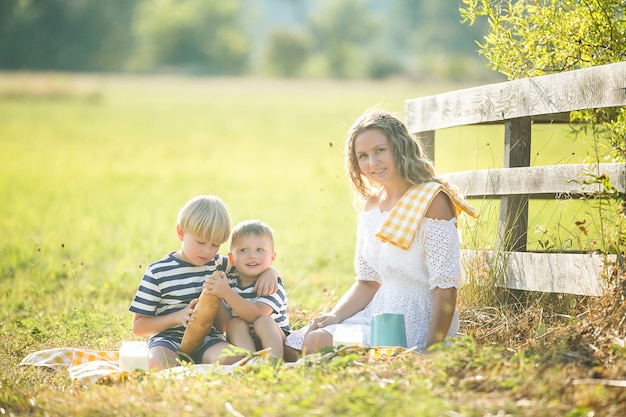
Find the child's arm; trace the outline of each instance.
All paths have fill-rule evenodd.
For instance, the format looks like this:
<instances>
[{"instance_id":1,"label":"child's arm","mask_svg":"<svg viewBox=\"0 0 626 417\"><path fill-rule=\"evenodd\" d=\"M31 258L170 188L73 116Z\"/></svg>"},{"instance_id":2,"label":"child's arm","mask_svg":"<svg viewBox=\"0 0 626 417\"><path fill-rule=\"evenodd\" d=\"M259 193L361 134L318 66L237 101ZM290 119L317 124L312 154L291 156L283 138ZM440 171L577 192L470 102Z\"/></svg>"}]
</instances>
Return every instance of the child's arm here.
<instances>
[{"instance_id":1,"label":"child's arm","mask_svg":"<svg viewBox=\"0 0 626 417\"><path fill-rule=\"evenodd\" d=\"M132 325L133 334L140 337L159 333L173 327L183 325L183 321L192 311L198 300L194 298L188 306L180 310L169 314L157 316L148 316L136 313L134 313Z\"/></svg>"},{"instance_id":2,"label":"child's arm","mask_svg":"<svg viewBox=\"0 0 626 417\"><path fill-rule=\"evenodd\" d=\"M270 267L260 275L255 284L254 289L258 296L264 296L276 293L279 288L278 283L278 279L280 275L279 271L273 267Z\"/></svg>"},{"instance_id":3,"label":"child's arm","mask_svg":"<svg viewBox=\"0 0 626 417\"><path fill-rule=\"evenodd\" d=\"M224 304L220 301L222 303L219 311L216 317L213 326L219 331L223 333L225 332L229 322L231 318L231 314Z\"/></svg>"},{"instance_id":4,"label":"child's arm","mask_svg":"<svg viewBox=\"0 0 626 417\"><path fill-rule=\"evenodd\" d=\"M252 303L245 299L230 287L228 280L224 274L212 274L206 281L204 287L204 291L214 294L223 299L228 303L231 308L240 318L249 323L254 323L260 316L269 316L273 311L270 306L262 302Z\"/></svg>"},{"instance_id":5,"label":"child's arm","mask_svg":"<svg viewBox=\"0 0 626 417\"><path fill-rule=\"evenodd\" d=\"M278 281L280 274L278 270L273 267L270 267L260 275L255 284L254 289L258 296L265 296L269 295L274 294L279 290ZM229 259L227 257L227 263L226 272L229 273L234 268Z\"/></svg>"}]
</instances>

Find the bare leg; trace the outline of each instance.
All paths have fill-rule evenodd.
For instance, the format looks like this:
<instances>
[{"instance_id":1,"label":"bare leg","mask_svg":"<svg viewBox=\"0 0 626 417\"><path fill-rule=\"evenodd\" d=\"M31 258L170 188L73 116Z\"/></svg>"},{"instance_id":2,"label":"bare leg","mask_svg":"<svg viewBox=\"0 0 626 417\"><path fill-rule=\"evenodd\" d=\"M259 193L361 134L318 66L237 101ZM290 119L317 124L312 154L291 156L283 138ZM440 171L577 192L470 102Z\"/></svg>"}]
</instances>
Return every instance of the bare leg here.
<instances>
[{"instance_id":1,"label":"bare leg","mask_svg":"<svg viewBox=\"0 0 626 417\"><path fill-rule=\"evenodd\" d=\"M229 365L234 363L243 358L240 356L223 356L230 347L231 345L226 342L220 342L208 348L203 354L202 359L203 364L219 362L222 365Z\"/></svg>"},{"instance_id":2,"label":"bare leg","mask_svg":"<svg viewBox=\"0 0 626 417\"><path fill-rule=\"evenodd\" d=\"M314 353L324 347L328 346L332 346L333 342L333 336L329 333L322 329L319 329L312 331L305 335L303 343L303 348L302 350L304 354L309 354Z\"/></svg>"},{"instance_id":3,"label":"bare leg","mask_svg":"<svg viewBox=\"0 0 626 417\"><path fill-rule=\"evenodd\" d=\"M159 370L177 366L180 365L178 361L179 357L178 353L174 351L163 346L157 346L149 349L149 368L152 369Z\"/></svg>"},{"instance_id":4,"label":"bare leg","mask_svg":"<svg viewBox=\"0 0 626 417\"><path fill-rule=\"evenodd\" d=\"M294 362L298 360L302 355L301 351L296 349L289 346L284 345L284 358L285 362Z\"/></svg>"},{"instance_id":5,"label":"bare leg","mask_svg":"<svg viewBox=\"0 0 626 417\"><path fill-rule=\"evenodd\" d=\"M286 337L284 332L282 330L276 323L272 317L268 316L261 316L254 323L254 331L261 341L263 348L272 348L272 356L276 358L282 358L284 353L284 342Z\"/></svg>"},{"instance_id":6,"label":"bare leg","mask_svg":"<svg viewBox=\"0 0 626 417\"><path fill-rule=\"evenodd\" d=\"M227 334L229 342L238 347L244 348L252 352L256 351L256 347L254 342L250 334L250 330L247 322L246 322L240 318L232 318L228 324L227 330Z\"/></svg>"}]
</instances>

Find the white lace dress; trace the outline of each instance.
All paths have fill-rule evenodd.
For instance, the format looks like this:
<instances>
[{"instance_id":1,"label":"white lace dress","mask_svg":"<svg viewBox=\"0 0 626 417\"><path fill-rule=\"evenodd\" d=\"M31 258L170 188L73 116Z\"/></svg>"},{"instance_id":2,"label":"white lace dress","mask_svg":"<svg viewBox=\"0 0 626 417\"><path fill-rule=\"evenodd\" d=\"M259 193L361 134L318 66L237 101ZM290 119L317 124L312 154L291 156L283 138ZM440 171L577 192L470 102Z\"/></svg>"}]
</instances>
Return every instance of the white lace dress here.
<instances>
[{"instance_id":1,"label":"white lace dress","mask_svg":"<svg viewBox=\"0 0 626 417\"><path fill-rule=\"evenodd\" d=\"M363 332L363 346L369 346L371 316L380 313L404 313L407 341L409 347L425 348L429 331L433 309L434 288L459 288L461 275L459 238L456 226L456 219L448 220L437 220L429 218L423 218L415 239L407 251L388 243L384 243L374 236L389 213L374 209L360 214L357 230L357 242L355 256L356 279L380 281L382 285L372 300L365 308L343 322L347 324L360 324ZM301 349L306 328L294 332L287 337L286 344L291 347ZM458 311L456 310L447 336L456 335L459 329ZM322 329L333 335L337 325L331 325Z\"/></svg>"}]
</instances>

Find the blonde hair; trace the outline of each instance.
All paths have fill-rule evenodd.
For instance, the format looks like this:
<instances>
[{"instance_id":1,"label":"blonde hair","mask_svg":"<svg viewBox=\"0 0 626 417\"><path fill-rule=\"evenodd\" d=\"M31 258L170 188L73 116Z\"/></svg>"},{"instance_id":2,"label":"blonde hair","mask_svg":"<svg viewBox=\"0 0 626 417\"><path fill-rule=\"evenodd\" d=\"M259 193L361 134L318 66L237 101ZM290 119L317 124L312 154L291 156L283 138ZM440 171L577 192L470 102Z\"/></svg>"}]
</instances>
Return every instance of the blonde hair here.
<instances>
[{"instance_id":1,"label":"blonde hair","mask_svg":"<svg viewBox=\"0 0 626 417\"><path fill-rule=\"evenodd\" d=\"M420 139L408 131L407 127L399 118L388 112L376 108L367 110L357 118L349 129L344 148L345 167L351 182L353 192L365 200L374 193L373 189L379 187L375 184L370 183L359 167L354 148L354 143L357 136L369 129L378 129L385 135L393 152L396 168L401 177L412 184L416 185L431 181L441 182L435 175L435 168L423 150Z\"/></svg>"},{"instance_id":2,"label":"blonde hair","mask_svg":"<svg viewBox=\"0 0 626 417\"><path fill-rule=\"evenodd\" d=\"M232 247L233 243L239 238L244 237L251 235L262 236L267 236L270 240L272 246L274 246L273 232L270 226L259 220L253 219L240 222L233 227L230 238L229 243L229 247Z\"/></svg>"},{"instance_id":3,"label":"blonde hair","mask_svg":"<svg viewBox=\"0 0 626 417\"><path fill-rule=\"evenodd\" d=\"M201 195L190 199L181 209L178 215L177 222L184 231L207 242L218 244L224 243L229 238L231 227L231 219L227 207L221 199L212 195Z\"/></svg>"}]
</instances>

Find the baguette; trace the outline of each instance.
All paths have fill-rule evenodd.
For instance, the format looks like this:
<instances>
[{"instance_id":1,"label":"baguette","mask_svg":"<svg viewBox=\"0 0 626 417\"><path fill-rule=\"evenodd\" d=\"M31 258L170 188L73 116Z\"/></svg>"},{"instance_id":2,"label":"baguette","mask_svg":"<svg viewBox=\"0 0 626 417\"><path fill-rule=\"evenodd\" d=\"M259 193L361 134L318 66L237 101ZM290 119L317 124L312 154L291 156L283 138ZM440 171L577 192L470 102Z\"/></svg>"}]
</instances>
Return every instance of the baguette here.
<instances>
[{"instance_id":1,"label":"baguette","mask_svg":"<svg viewBox=\"0 0 626 417\"><path fill-rule=\"evenodd\" d=\"M195 311L191 316L195 319L189 322L188 326L185 330L180 347L180 351L190 356L202 343L204 339L209 333L212 327L213 322L219 311L221 301L220 298L213 294L207 294L202 292L195 307Z\"/></svg>"}]
</instances>

